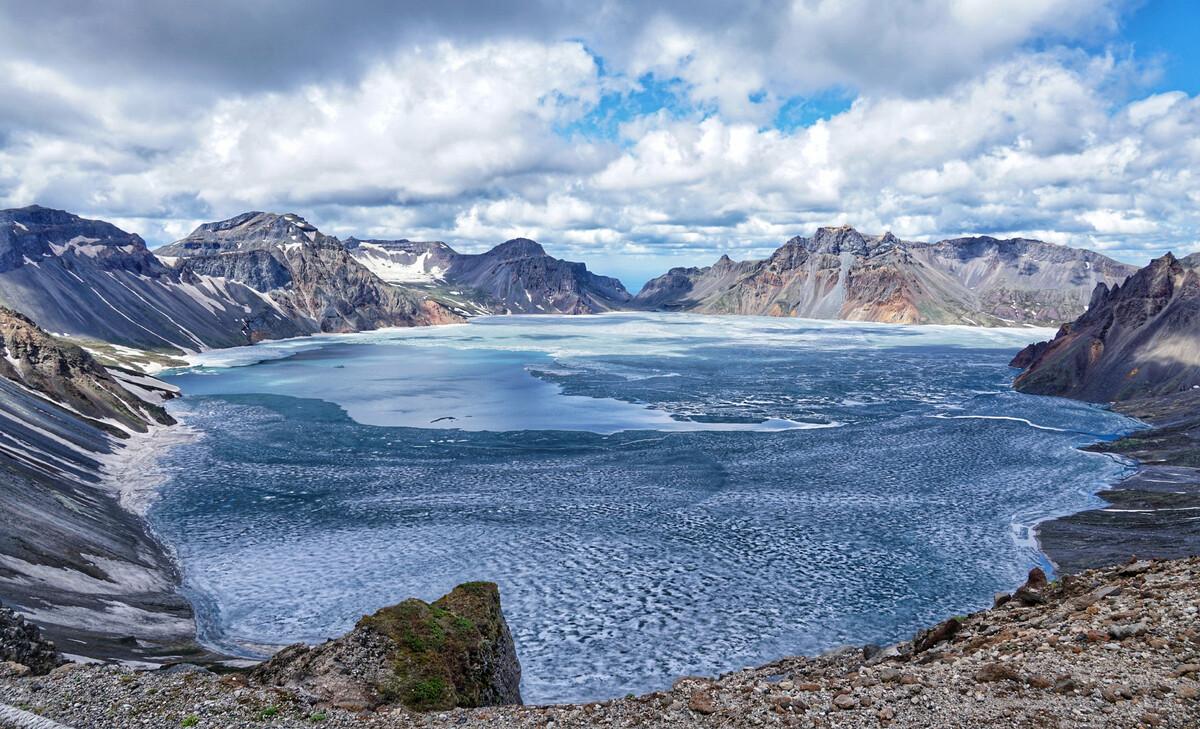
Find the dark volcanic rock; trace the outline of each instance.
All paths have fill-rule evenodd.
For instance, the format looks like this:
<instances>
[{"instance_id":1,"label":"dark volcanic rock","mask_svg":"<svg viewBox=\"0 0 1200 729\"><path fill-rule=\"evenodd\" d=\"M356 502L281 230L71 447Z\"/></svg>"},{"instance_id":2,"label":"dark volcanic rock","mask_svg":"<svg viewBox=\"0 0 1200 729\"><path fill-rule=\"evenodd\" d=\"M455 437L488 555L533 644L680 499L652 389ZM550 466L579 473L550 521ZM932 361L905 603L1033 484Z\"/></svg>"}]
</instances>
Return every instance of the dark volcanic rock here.
<instances>
[{"instance_id":1,"label":"dark volcanic rock","mask_svg":"<svg viewBox=\"0 0 1200 729\"><path fill-rule=\"evenodd\" d=\"M0 661L9 661L21 664L29 668L33 674L39 675L48 673L64 661L52 643L43 639L38 628L6 607L0 606Z\"/></svg>"},{"instance_id":2,"label":"dark volcanic rock","mask_svg":"<svg viewBox=\"0 0 1200 729\"><path fill-rule=\"evenodd\" d=\"M16 312L0 307L0 345L7 354L0 362L0 375L69 406L81 415L91 419L92 424L119 437L128 437L125 432L105 421L115 420L130 429L145 432L149 423L173 424L174 420L158 405L141 400L122 386L89 354L79 347L50 336L26 317Z\"/></svg>"},{"instance_id":3,"label":"dark volcanic rock","mask_svg":"<svg viewBox=\"0 0 1200 729\"><path fill-rule=\"evenodd\" d=\"M23 316L0 309L0 339L4 356L0 361L0 539L0 600L39 625L43 633L72 653L96 657L152 661L165 652L177 657L194 647L195 626L190 606L176 591L179 576L170 557L138 517L122 508L112 482L103 481L105 466L121 469L117 459L132 431L147 431L154 425L172 422L157 402L143 401L83 350L48 335ZM139 392L157 399L170 395L169 387L139 374L134 379Z\"/></svg>"},{"instance_id":4,"label":"dark volcanic rock","mask_svg":"<svg viewBox=\"0 0 1200 729\"><path fill-rule=\"evenodd\" d=\"M1061 328L1055 339L1027 347L1011 363L1024 369L1013 384L1020 391L1102 402L1117 401L1115 408L1156 427L1134 432L1115 441L1096 445L1088 449L1139 460L1143 467L1116 487L1099 494L1113 506L1055 519L1038 526L1038 538L1043 549L1060 569L1068 572L1120 562L1132 556L1177 557L1200 554L1200 523L1192 516L1200 505L1200 277L1191 258L1180 261L1167 253L1113 288L1098 285L1087 313Z\"/></svg>"},{"instance_id":5,"label":"dark volcanic rock","mask_svg":"<svg viewBox=\"0 0 1200 729\"><path fill-rule=\"evenodd\" d=\"M1115 409L1153 424L1152 428L1138 430L1118 440L1089 446L1088 450L1136 459L1142 463L1135 473L1112 488L1098 493L1110 505L1041 523L1036 533L1041 547L1060 570L1070 572L1126 562L1130 557L1176 558L1200 554L1200 521L1194 517L1200 508L1200 391L1191 390L1182 393L1115 404Z\"/></svg>"},{"instance_id":6,"label":"dark volcanic rock","mask_svg":"<svg viewBox=\"0 0 1200 729\"><path fill-rule=\"evenodd\" d=\"M143 239L102 221L87 220L63 211L34 206L0 211L0 304L28 315L49 331L146 349L173 352L249 344L246 321L261 321L265 336L293 336L303 333L276 312L269 301L248 288L226 281L195 278L185 281L147 249Z\"/></svg>"},{"instance_id":7,"label":"dark volcanic rock","mask_svg":"<svg viewBox=\"0 0 1200 729\"><path fill-rule=\"evenodd\" d=\"M360 619L353 630L344 636L314 647L298 644L287 647L252 672L253 681L288 688L307 699L352 710L370 709L385 704L399 704L420 711L520 703L520 669L513 642L501 611L499 591L494 583L465 583L431 604L413 598Z\"/></svg>"},{"instance_id":8,"label":"dark volcanic rock","mask_svg":"<svg viewBox=\"0 0 1200 729\"><path fill-rule=\"evenodd\" d=\"M1135 273L1119 286L1097 285L1087 311L1076 320L1063 327L1051 342L1032 345L1017 356L1012 365L1025 368L1013 384L1018 390L1035 394L1054 395L1103 402L1172 394L1200 386L1200 273L1168 254Z\"/></svg>"},{"instance_id":9,"label":"dark volcanic rock","mask_svg":"<svg viewBox=\"0 0 1200 729\"><path fill-rule=\"evenodd\" d=\"M438 282L457 289L460 295L468 293L481 308L497 313L542 314L589 314L626 308L631 296L617 279L593 274L584 264L562 260L548 255L540 244L530 239L516 238L505 242L482 254L459 254L442 242L387 241L381 240L355 241L351 249L357 259L383 278L397 283L414 282Z\"/></svg>"},{"instance_id":10,"label":"dark volcanic rock","mask_svg":"<svg viewBox=\"0 0 1200 729\"><path fill-rule=\"evenodd\" d=\"M214 276L238 283L268 296L279 316L303 332L351 332L391 326L416 326L460 321L458 316L420 294L383 281L353 257L347 247L336 238L325 235L298 215L251 212L223 221L201 225L187 237L157 251L158 255L181 258L178 268L187 281L200 276ZM254 332L255 321L247 320L251 340L268 337L272 332Z\"/></svg>"},{"instance_id":11,"label":"dark volcanic rock","mask_svg":"<svg viewBox=\"0 0 1200 729\"><path fill-rule=\"evenodd\" d=\"M1057 324L1082 313L1095 284L1116 282L1134 269L1095 253L1026 239L1000 240L984 236L927 243L903 241L889 233L868 237L847 226L818 229L812 238L794 237L763 261L734 262L725 257L708 268L677 268L647 283L632 303L639 308L694 311L702 313L795 316L903 323L960 323L982 325Z\"/></svg>"}]
</instances>

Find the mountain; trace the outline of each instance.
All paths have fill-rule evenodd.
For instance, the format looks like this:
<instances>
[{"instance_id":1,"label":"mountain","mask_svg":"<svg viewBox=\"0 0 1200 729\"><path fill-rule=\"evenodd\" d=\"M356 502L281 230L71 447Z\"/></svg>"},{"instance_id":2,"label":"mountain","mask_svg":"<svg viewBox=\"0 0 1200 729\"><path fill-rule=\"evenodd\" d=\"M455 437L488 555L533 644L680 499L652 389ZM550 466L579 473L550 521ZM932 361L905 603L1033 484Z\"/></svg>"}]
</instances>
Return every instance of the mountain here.
<instances>
[{"instance_id":1,"label":"mountain","mask_svg":"<svg viewBox=\"0 0 1200 729\"><path fill-rule=\"evenodd\" d=\"M327 237L297 216L250 212L226 221L202 225L187 238L151 253L141 238L106 222L85 219L64 211L33 207L0 211L0 304L28 314L50 331L136 348L176 353L242 345L261 340L298 336L319 332L344 332L388 326L408 326L458 321L458 316L422 295L388 285L354 260L336 238Z\"/></svg>"},{"instance_id":2,"label":"mountain","mask_svg":"<svg viewBox=\"0 0 1200 729\"><path fill-rule=\"evenodd\" d=\"M383 279L402 284L436 284L458 304L465 298L480 310L492 313L530 314L589 314L626 308L632 298L618 279L592 274L583 263L569 262L549 256L539 243L518 237L481 254L460 254L444 243L376 240L347 242L354 256Z\"/></svg>"},{"instance_id":3,"label":"mountain","mask_svg":"<svg viewBox=\"0 0 1200 729\"><path fill-rule=\"evenodd\" d=\"M65 652L144 660L170 652L178 656L195 638L195 625L189 603L176 593L179 576L172 560L140 519L123 508L111 479L128 459L130 443L173 422L158 403L176 393L173 388L143 375L105 370L83 349L51 336L21 314L0 307L0 504L0 601L31 618ZM129 465L129 476L142 469Z\"/></svg>"},{"instance_id":4,"label":"mountain","mask_svg":"<svg viewBox=\"0 0 1200 729\"><path fill-rule=\"evenodd\" d=\"M250 288L271 302L277 314L304 333L327 332L350 332L389 326L413 326L448 323L459 319L453 312L419 294L387 283L357 261L337 238L327 236L295 214L248 212L227 220L201 225L186 238L157 250L157 255L170 262L184 280L214 278L234 282ZM268 335L251 327L247 335L253 340Z\"/></svg>"},{"instance_id":5,"label":"mountain","mask_svg":"<svg viewBox=\"0 0 1200 729\"><path fill-rule=\"evenodd\" d=\"M1200 255L1179 260L1169 253L1130 276L1122 285L1097 284L1088 309L1078 319L1061 327L1054 340L1031 345L1015 357L1013 365L1024 370L1015 380L1014 387L1028 393L1064 396L1101 402L1169 395L1200 387Z\"/></svg>"},{"instance_id":6,"label":"mountain","mask_svg":"<svg viewBox=\"0 0 1200 729\"><path fill-rule=\"evenodd\" d=\"M639 308L718 314L792 316L917 324L1028 325L1055 325L1079 315L1087 306L1089 293L1097 283L1115 283L1135 269L1096 253L1027 239L963 238L929 243L903 241L891 234L865 236L851 227L820 228L812 238L794 237L764 260L736 262L725 256L707 268L677 268L647 283L632 302Z\"/></svg>"},{"instance_id":7,"label":"mountain","mask_svg":"<svg viewBox=\"0 0 1200 729\"><path fill-rule=\"evenodd\" d=\"M85 219L64 211L32 206L0 211L0 304L29 315L51 331L143 349L179 352L249 343L251 330L263 337L285 337L303 333L297 326L278 315L272 302L248 287L201 275L183 276L153 256L139 236L125 232L110 223Z\"/></svg>"}]
</instances>

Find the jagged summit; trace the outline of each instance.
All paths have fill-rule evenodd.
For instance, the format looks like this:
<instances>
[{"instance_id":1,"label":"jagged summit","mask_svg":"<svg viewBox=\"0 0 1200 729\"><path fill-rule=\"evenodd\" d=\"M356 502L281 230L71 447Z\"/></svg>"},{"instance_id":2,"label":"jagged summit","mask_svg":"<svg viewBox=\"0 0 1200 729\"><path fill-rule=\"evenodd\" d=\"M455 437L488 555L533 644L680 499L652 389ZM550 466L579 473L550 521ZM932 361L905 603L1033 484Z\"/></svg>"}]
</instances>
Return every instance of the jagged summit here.
<instances>
[{"instance_id":1,"label":"jagged summit","mask_svg":"<svg viewBox=\"0 0 1200 729\"><path fill-rule=\"evenodd\" d=\"M1096 283L1115 283L1134 269L1097 253L1026 239L1000 240L986 236L930 242L906 242L893 234L865 235L851 226L819 227L811 238L794 236L764 260L735 263L724 257L709 268L677 268L648 282L633 302L641 308L693 311L716 314L748 314L911 323L935 323L1001 326L1014 324L1055 325L1081 314Z\"/></svg>"},{"instance_id":2,"label":"jagged summit","mask_svg":"<svg viewBox=\"0 0 1200 729\"><path fill-rule=\"evenodd\" d=\"M1176 394L1200 386L1200 272L1168 252L1133 274L1121 284L1097 284L1087 310L1078 319L1063 326L1053 340L1029 346L1014 358L1013 365L1025 370L1013 383L1017 389L1036 394L1059 395L1100 402Z\"/></svg>"},{"instance_id":3,"label":"jagged summit","mask_svg":"<svg viewBox=\"0 0 1200 729\"><path fill-rule=\"evenodd\" d=\"M355 258L385 280L395 283L437 283L452 286L454 296L467 298L477 311L500 313L557 314L595 313L623 308L632 297L618 280L590 273L585 264L566 261L549 256L540 244L528 238L513 238L481 254L460 254L442 242L422 243L405 239L394 241L354 241L350 248Z\"/></svg>"}]
</instances>

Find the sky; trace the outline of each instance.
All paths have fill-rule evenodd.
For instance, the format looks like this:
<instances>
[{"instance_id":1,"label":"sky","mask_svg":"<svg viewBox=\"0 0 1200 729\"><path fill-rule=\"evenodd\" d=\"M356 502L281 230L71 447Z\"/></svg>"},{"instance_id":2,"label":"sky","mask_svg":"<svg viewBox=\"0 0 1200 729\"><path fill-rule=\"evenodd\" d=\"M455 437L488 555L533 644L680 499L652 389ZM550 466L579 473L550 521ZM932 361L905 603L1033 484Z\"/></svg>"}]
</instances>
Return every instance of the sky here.
<instances>
[{"instance_id":1,"label":"sky","mask_svg":"<svg viewBox=\"0 0 1200 729\"><path fill-rule=\"evenodd\" d=\"M922 241L969 234L1031 237L1092 249L1138 264L1171 249L1180 255L1200 250L1200 4L1192 0L822 0L467 1L417 2L381 0L303 3L281 0L139 1L17 0L0 6L0 208L39 204L113 222L158 246L182 237L198 224L252 210L298 213L331 235L445 241L463 252L478 252L515 236L535 238L553 255L586 261L592 270L620 277L633 288L673 265L707 265L724 253L736 259L762 257L791 237L835 224Z\"/></svg>"}]
</instances>

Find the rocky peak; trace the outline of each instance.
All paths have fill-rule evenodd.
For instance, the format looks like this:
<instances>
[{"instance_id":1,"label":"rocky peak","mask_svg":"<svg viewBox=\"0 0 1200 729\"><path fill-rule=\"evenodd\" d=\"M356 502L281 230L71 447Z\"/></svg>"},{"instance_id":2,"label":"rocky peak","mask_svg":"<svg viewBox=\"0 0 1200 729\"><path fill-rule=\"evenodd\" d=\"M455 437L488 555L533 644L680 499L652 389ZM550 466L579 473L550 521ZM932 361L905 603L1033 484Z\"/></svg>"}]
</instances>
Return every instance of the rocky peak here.
<instances>
[{"instance_id":1,"label":"rocky peak","mask_svg":"<svg viewBox=\"0 0 1200 729\"><path fill-rule=\"evenodd\" d=\"M825 227L819 228L813 238L809 240L809 249L815 252L828 253L836 255L847 252L860 256L866 256L870 251L870 247L865 237L851 226L839 226L837 227Z\"/></svg>"},{"instance_id":2,"label":"rocky peak","mask_svg":"<svg viewBox=\"0 0 1200 729\"><path fill-rule=\"evenodd\" d=\"M1015 388L1030 393L1067 396L1102 402L1179 393L1200 385L1200 273L1184 265L1169 252L1127 278L1123 284L1109 287L1101 283L1094 289L1088 310L1075 321L1063 326L1053 340L1032 345L1017 355L1012 364L1025 370L1014 381Z\"/></svg>"},{"instance_id":3,"label":"rocky peak","mask_svg":"<svg viewBox=\"0 0 1200 729\"><path fill-rule=\"evenodd\" d=\"M178 257L213 255L235 251L277 249L286 251L299 247L340 245L336 238L326 236L300 216L293 213L279 214L256 211L251 211L220 221L202 224L186 237L157 251L158 255Z\"/></svg>"},{"instance_id":4,"label":"rocky peak","mask_svg":"<svg viewBox=\"0 0 1200 729\"><path fill-rule=\"evenodd\" d=\"M521 671L510 632L501 611L499 590L494 583L474 582L461 585L431 604L413 598L360 619L351 633L314 647L298 644L285 648L253 672L254 681L288 689L310 701L355 710L365 710L396 703L413 710L422 711L521 703L519 688Z\"/></svg>"},{"instance_id":5,"label":"rocky peak","mask_svg":"<svg viewBox=\"0 0 1200 729\"><path fill-rule=\"evenodd\" d=\"M506 260L546 256L546 252L541 245L534 241L526 238L516 238L507 241L493 248L488 254Z\"/></svg>"},{"instance_id":6,"label":"rocky peak","mask_svg":"<svg viewBox=\"0 0 1200 729\"><path fill-rule=\"evenodd\" d=\"M156 275L165 271L149 253L143 240L137 235L128 233L107 222L86 219L68 212L33 205L28 207L0 211L0 272L11 270L52 257L66 257L83 258L102 268L124 268L141 274Z\"/></svg>"}]
</instances>

